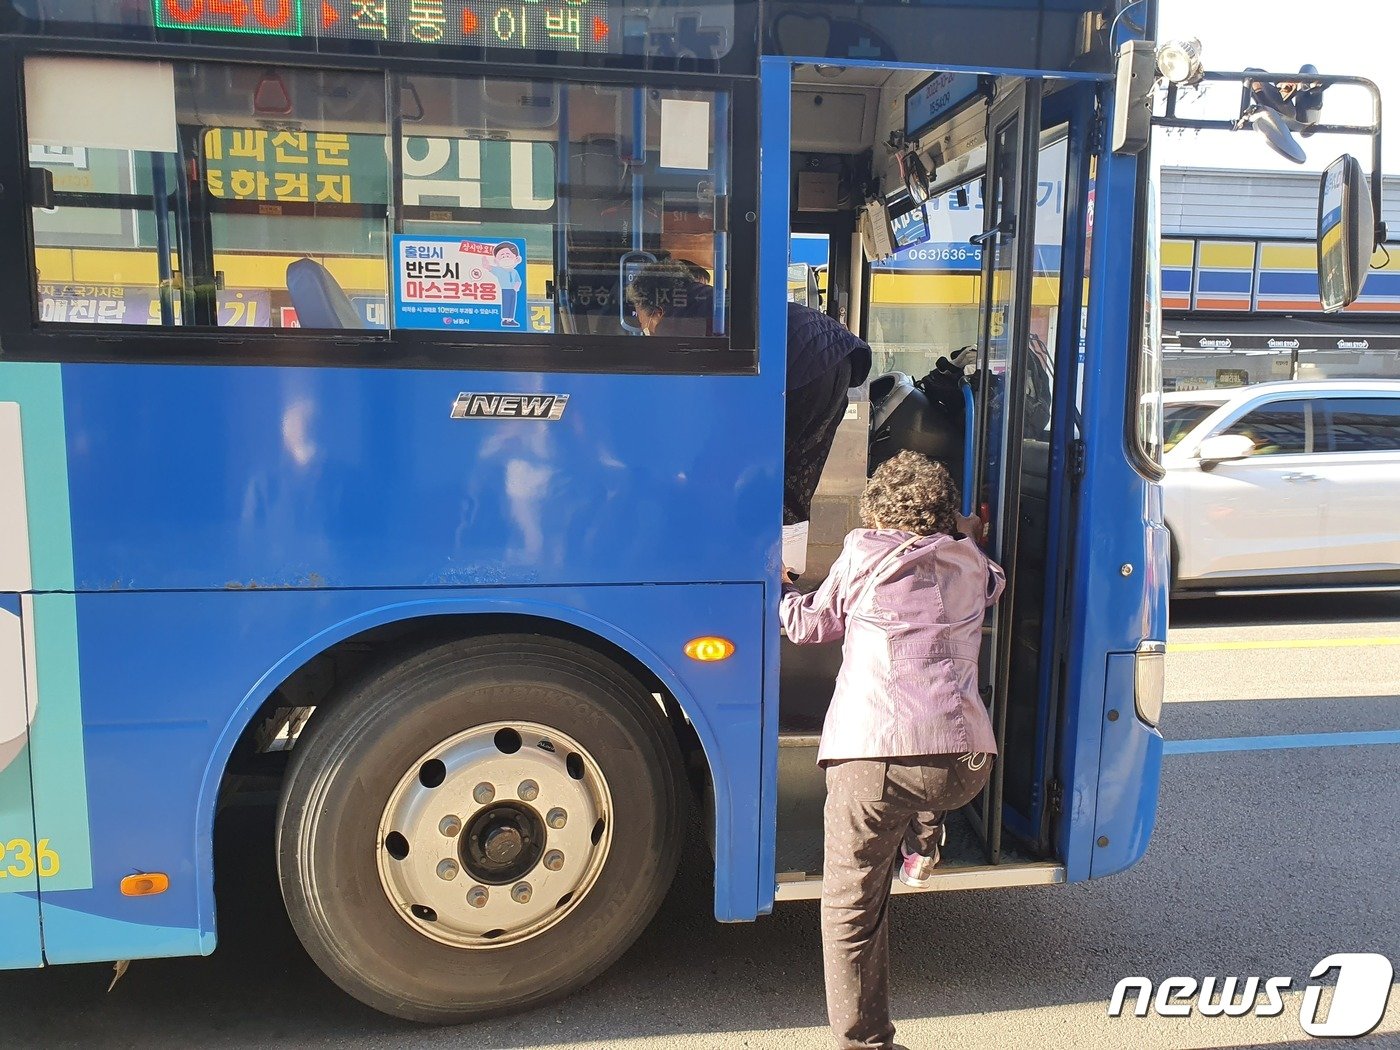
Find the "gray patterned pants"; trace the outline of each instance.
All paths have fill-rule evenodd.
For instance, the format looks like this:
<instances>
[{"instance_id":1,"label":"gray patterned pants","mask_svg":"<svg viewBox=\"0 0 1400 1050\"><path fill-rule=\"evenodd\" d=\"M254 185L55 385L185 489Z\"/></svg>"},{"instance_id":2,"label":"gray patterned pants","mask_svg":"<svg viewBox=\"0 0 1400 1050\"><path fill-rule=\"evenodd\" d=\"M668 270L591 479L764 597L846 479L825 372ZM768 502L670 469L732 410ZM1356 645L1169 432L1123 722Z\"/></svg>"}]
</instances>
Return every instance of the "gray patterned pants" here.
<instances>
[{"instance_id":1,"label":"gray patterned pants","mask_svg":"<svg viewBox=\"0 0 1400 1050\"><path fill-rule=\"evenodd\" d=\"M954 754L887 760L849 760L828 765L821 920L828 1019L841 1050L890 1050L895 1030L889 1014L888 904L902 842L913 852L932 853L944 815L974 799L990 778L991 761L969 763Z\"/></svg>"}]
</instances>

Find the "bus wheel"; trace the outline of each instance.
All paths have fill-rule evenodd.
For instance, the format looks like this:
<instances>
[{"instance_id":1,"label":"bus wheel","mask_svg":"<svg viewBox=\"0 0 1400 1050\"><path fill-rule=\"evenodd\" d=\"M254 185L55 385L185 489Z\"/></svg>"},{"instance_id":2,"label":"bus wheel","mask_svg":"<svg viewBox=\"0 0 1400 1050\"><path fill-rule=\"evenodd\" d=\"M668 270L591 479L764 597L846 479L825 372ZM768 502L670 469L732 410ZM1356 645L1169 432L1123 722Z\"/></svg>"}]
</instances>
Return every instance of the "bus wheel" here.
<instances>
[{"instance_id":1,"label":"bus wheel","mask_svg":"<svg viewBox=\"0 0 1400 1050\"><path fill-rule=\"evenodd\" d=\"M452 1023L533 1006L576 989L609 966L648 924L674 877L683 838L684 803L679 750L657 702L632 676L588 648L531 634L477 639L431 648L368 677L314 718L293 752L279 811L279 877L292 924L312 957L341 988L378 1010L413 1021Z\"/></svg>"}]
</instances>

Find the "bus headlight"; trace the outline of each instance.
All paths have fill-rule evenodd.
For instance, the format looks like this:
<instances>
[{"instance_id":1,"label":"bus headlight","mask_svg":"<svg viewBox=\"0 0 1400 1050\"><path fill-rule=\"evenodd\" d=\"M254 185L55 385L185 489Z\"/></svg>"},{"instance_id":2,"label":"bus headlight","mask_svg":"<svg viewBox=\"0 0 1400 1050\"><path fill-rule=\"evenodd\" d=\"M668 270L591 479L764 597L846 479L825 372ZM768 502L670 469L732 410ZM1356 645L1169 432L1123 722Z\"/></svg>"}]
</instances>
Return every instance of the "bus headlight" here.
<instances>
[{"instance_id":1,"label":"bus headlight","mask_svg":"<svg viewBox=\"0 0 1400 1050\"><path fill-rule=\"evenodd\" d=\"M1136 711L1140 719L1155 727L1159 722L1163 701L1166 645L1162 641L1143 641L1135 652L1135 673L1134 682Z\"/></svg>"}]
</instances>

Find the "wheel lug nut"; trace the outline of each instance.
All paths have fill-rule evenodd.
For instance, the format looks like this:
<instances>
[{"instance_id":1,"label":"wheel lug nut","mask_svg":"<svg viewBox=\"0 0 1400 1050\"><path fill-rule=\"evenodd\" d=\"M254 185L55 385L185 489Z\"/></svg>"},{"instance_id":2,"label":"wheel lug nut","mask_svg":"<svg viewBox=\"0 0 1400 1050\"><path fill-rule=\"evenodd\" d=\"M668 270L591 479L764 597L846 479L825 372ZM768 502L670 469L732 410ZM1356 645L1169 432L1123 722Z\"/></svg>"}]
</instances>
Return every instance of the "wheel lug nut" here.
<instances>
[{"instance_id":1,"label":"wheel lug nut","mask_svg":"<svg viewBox=\"0 0 1400 1050\"><path fill-rule=\"evenodd\" d=\"M439 829L441 834L446 837L455 837L460 833L462 825L460 819L454 815L450 815L442 818L439 825Z\"/></svg>"},{"instance_id":2,"label":"wheel lug nut","mask_svg":"<svg viewBox=\"0 0 1400 1050\"><path fill-rule=\"evenodd\" d=\"M543 862L546 868L551 871L559 871L563 866L565 858L563 852L556 850L551 850L545 856Z\"/></svg>"},{"instance_id":3,"label":"wheel lug nut","mask_svg":"<svg viewBox=\"0 0 1400 1050\"><path fill-rule=\"evenodd\" d=\"M489 898L489 892L485 887L479 886L475 886L467 892L466 900L470 907L479 909L484 907L487 903Z\"/></svg>"},{"instance_id":4,"label":"wheel lug nut","mask_svg":"<svg viewBox=\"0 0 1400 1050\"><path fill-rule=\"evenodd\" d=\"M457 876L459 869L457 863L449 859L443 859L437 867L437 873L440 879L447 881L451 881Z\"/></svg>"},{"instance_id":5,"label":"wheel lug nut","mask_svg":"<svg viewBox=\"0 0 1400 1050\"><path fill-rule=\"evenodd\" d=\"M490 803L495 798L495 790L494 786L488 783L481 783L476 786L473 792L473 798L479 804L484 805Z\"/></svg>"},{"instance_id":6,"label":"wheel lug nut","mask_svg":"<svg viewBox=\"0 0 1400 1050\"><path fill-rule=\"evenodd\" d=\"M530 901L532 894L532 889L529 883L522 882L515 885L512 890L512 899L517 903L524 904Z\"/></svg>"},{"instance_id":7,"label":"wheel lug nut","mask_svg":"<svg viewBox=\"0 0 1400 1050\"><path fill-rule=\"evenodd\" d=\"M562 808L556 808L549 811L546 818L546 822L551 829L558 830L564 828L567 822L567 814Z\"/></svg>"},{"instance_id":8,"label":"wheel lug nut","mask_svg":"<svg viewBox=\"0 0 1400 1050\"><path fill-rule=\"evenodd\" d=\"M533 801L538 797L539 791L537 783L531 780L526 780L519 785L518 792L518 797L522 800L528 802Z\"/></svg>"}]
</instances>

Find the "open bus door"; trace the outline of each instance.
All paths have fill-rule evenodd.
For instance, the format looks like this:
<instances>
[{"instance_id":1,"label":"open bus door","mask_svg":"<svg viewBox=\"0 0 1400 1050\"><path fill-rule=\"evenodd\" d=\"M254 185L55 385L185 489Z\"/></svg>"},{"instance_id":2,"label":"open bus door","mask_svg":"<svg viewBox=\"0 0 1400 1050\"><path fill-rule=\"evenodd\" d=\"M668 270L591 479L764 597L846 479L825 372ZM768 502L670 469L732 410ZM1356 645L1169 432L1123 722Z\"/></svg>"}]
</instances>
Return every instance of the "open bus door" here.
<instances>
[{"instance_id":1,"label":"open bus door","mask_svg":"<svg viewBox=\"0 0 1400 1050\"><path fill-rule=\"evenodd\" d=\"M968 483L975 511L987 521L986 552L1006 570L1007 586L1000 603L988 611L981 654L980 682L991 712L1001 758L985 791L973 805L974 823L990 863L1001 862L1003 826L1007 823L1035 848L1043 845L1043 761L1048 744L1049 719L1038 717L1040 705L1049 699L1039 691L1040 630L1045 590L1043 559L1027 559L1021 540L1024 499L1037 497L1044 506L1046 493L1026 492L1030 479L1048 477L1047 465L1027 461L1050 443L1026 439L1044 435L1048 423L1027 418L1042 411L1033 377L1045 377L1044 362L1032 351L1031 315L1040 150L1041 82L1023 79L1002 81L988 113L983 233L975 239L981 244L981 293L973 477ZM1027 581L1027 572L1039 572L1037 580Z\"/></svg>"},{"instance_id":2,"label":"open bus door","mask_svg":"<svg viewBox=\"0 0 1400 1050\"><path fill-rule=\"evenodd\" d=\"M990 551L1014 573L1019 536L1015 523L1018 510L1037 502L1042 523L1054 501L1049 497L1049 401L1055 389L1054 354L1027 350L1033 331L1055 344L1070 327L1031 317L1035 265L1038 165L1065 170L1063 137L1049 161L1040 137L1041 82L987 77L971 104L953 112L952 127L927 133L957 144L943 162L953 176L938 187L939 240L972 235L986 246L981 280L945 265L921 266L922 257L903 256L883 268L868 261L882 248L853 221L872 198L900 203L889 194L887 131L874 119L833 128L819 102L838 90L865 93L871 113L894 114L904 127L904 108L893 105L919 89L935 72L864 68L791 71L792 162L788 171L766 171L768 192L789 206L790 259L800 262L813 241L831 251L828 309L850 304L843 322L870 340L880 376L922 376L955 347L977 340L981 377L996 372L1020 377L1031 363L1040 368L1035 396L1026 397L1015 383L1008 403L991 379L974 391L977 464L969 463L967 492L988 505L994 525ZM1050 858L1043 818L1052 720L1039 657L1047 586L1046 529L1025 530L1038 555L1019 560L1034 579L1017 593L1030 593L1024 618L1004 606L989 620L982 672L1004 757L992 788L949 820L949 836L931 889L1041 884L1064 880L1064 868ZM819 737L842 656L838 646L797 647L784 639L781 647L776 862L778 900L817 896L821 880L824 777L816 762ZM815 497L803 589L819 586L849 530L859 526L859 500L872 460L872 390L854 390ZM827 211L809 215L798 174L829 169L865 192L828 195ZM985 223L974 220L968 190L985 175L988 190ZM1043 450L1023 458L1017 450L1027 436ZM1047 287L1057 285L1059 252L1048 252L1045 265L1057 267ZM1017 845L1001 848L1003 823L1014 833ZM949 289L968 295L947 308ZM841 260L839 248L849 241L852 251Z\"/></svg>"}]
</instances>

